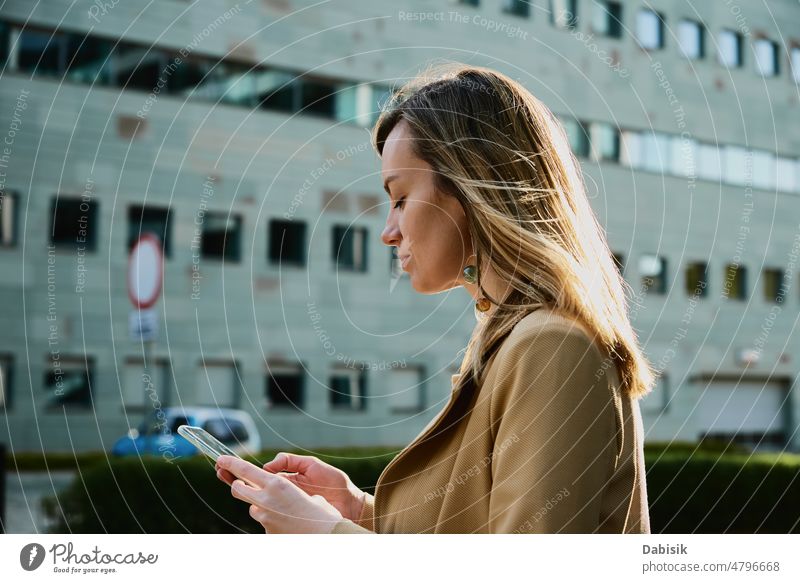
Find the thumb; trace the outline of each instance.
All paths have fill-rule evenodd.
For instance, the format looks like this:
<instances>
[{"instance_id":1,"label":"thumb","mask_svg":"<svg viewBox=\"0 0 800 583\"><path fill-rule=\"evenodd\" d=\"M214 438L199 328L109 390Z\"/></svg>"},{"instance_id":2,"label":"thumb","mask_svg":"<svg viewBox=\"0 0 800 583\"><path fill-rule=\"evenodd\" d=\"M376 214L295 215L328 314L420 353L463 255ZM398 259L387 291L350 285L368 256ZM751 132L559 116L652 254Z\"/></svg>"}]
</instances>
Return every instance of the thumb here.
<instances>
[{"instance_id":1,"label":"thumb","mask_svg":"<svg viewBox=\"0 0 800 583\"><path fill-rule=\"evenodd\" d=\"M283 452L279 452L272 461L268 462L263 465L264 470L275 473L283 471L295 471L290 469L292 465L291 463L289 454Z\"/></svg>"}]
</instances>

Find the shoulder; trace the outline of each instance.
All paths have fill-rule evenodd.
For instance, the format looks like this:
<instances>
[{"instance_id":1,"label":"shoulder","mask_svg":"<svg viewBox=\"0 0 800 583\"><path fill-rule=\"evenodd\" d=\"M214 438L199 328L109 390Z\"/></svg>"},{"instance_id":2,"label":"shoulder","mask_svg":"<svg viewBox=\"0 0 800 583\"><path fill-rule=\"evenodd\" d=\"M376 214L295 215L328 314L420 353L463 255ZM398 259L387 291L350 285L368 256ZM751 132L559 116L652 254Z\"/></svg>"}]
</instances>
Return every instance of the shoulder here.
<instances>
[{"instance_id":1,"label":"shoulder","mask_svg":"<svg viewBox=\"0 0 800 583\"><path fill-rule=\"evenodd\" d=\"M611 378L616 385L616 371L612 360L600 346L594 334L574 318L547 308L539 308L518 322L500 346L487 371L485 379L488 384L509 388L553 384L562 392L570 386L580 391L594 385L606 385Z\"/></svg>"},{"instance_id":2,"label":"shoulder","mask_svg":"<svg viewBox=\"0 0 800 583\"><path fill-rule=\"evenodd\" d=\"M592 356L602 356L603 351L600 347L594 334L582 323L572 317L549 308L540 308L527 315L516 324L503 343L498 352L502 353L515 352L522 350L541 352L559 352L566 348L582 348Z\"/></svg>"}]
</instances>

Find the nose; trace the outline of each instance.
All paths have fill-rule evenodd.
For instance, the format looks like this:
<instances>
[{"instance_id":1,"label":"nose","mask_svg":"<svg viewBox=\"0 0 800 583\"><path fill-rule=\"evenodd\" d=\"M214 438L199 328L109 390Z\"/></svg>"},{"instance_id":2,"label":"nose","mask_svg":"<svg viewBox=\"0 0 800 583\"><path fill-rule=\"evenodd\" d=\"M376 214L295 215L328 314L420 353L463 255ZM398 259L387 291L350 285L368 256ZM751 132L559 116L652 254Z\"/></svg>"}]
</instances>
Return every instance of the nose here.
<instances>
[{"instance_id":1,"label":"nose","mask_svg":"<svg viewBox=\"0 0 800 583\"><path fill-rule=\"evenodd\" d=\"M385 227L381 235L381 239L384 244L388 246L395 246L399 247L402 238L395 213L389 211L389 213Z\"/></svg>"}]
</instances>

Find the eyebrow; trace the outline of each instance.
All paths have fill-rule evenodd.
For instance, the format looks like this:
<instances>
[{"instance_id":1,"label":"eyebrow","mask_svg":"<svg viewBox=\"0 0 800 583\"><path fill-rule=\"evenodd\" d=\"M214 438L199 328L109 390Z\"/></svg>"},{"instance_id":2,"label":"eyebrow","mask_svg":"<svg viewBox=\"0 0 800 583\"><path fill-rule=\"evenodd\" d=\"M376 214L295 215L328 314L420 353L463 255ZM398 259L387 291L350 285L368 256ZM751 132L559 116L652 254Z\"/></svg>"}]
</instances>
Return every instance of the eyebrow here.
<instances>
[{"instance_id":1,"label":"eyebrow","mask_svg":"<svg viewBox=\"0 0 800 583\"><path fill-rule=\"evenodd\" d=\"M399 177L395 174L387 177L383 184L384 188L384 189L391 199L391 193L388 186L389 183Z\"/></svg>"}]
</instances>

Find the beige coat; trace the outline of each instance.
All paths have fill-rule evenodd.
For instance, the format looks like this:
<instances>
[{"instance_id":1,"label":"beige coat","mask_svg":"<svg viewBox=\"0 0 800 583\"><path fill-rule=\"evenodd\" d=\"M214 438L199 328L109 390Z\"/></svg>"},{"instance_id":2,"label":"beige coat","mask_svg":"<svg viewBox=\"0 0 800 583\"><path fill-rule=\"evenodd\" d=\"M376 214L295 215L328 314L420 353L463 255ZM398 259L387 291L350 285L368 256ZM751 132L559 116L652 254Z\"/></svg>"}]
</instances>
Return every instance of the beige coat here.
<instances>
[{"instance_id":1,"label":"beige coat","mask_svg":"<svg viewBox=\"0 0 800 583\"><path fill-rule=\"evenodd\" d=\"M386 466L376 485L375 496L368 495L358 523L343 519L334 526L332 533L650 533L643 455L643 431L638 401L621 395L616 367L603 355L581 324L544 307L531 313L518 323L489 362L480 390L453 390L446 406L428 426ZM453 375L454 388L459 375Z\"/></svg>"}]
</instances>

